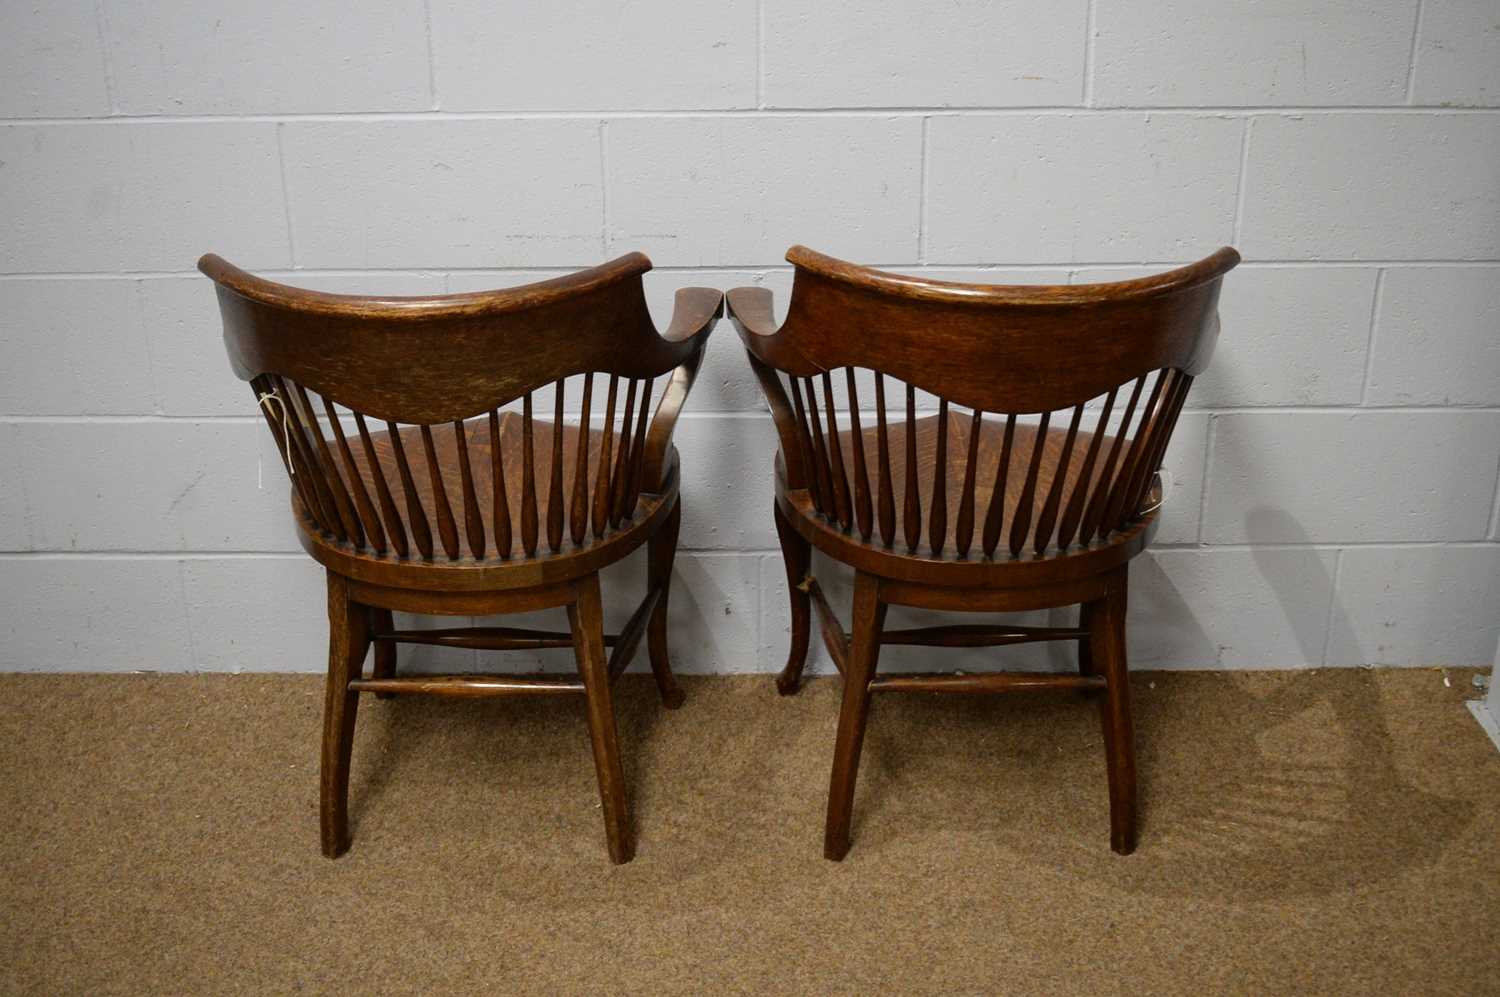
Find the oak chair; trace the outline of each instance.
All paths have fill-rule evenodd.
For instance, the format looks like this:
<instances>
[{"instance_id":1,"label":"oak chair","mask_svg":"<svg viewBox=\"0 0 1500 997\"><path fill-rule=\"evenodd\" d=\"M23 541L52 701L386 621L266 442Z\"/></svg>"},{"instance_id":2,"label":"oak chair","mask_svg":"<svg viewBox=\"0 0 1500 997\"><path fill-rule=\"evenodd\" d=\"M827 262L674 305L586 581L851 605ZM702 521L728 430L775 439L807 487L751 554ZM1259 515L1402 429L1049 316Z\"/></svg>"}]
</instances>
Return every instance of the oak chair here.
<instances>
[{"instance_id":1,"label":"oak chair","mask_svg":"<svg viewBox=\"0 0 1500 997\"><path fill-rule=\"evenodd\" d=\"M872 694L887 691L986 692L1038 689L1086 689L1100 694L1114 850L1125 855L1135 846L1135 770L1124 631L1128 561L1147 546L1157 526L1158 469L1194 376L1205 369L1218 332L1217 303L1222 276L1240 259L1229 247L1187 267L1135 281L1079 286L985 286L918 279L855 266L798 246L786 254L796 271L787 320L777 329L768 290L742 287L727 293L729 311L771 409L779 437L773 510L791 591L791 649L776 685L784 695L797 691L808 648L812 609L817 609L822 637L844 681L825 828L825 857L839 861L847 854L856 775ZM1062 640L1078 645L1078 673L880 674L876 666L882 645L978 647ZM1080 605L1077 627L952 626L886 631L886 609L892 604L946 611L1011 612ZM809 569L812 546L855 570L852 625L846 634Z\"/></svg>"},{"instance_id":2,"label":"oak chair","mask_svg":"<svg viewBox=\"0 0 1500 997\"><path fill-rule=\"evenodd\" d=\"M652 265L639 253L591 269L514 289L418 298L384 298L323 294L271 283L208 254L198 267L216 283L229 359L236 374L249 382L289 472L291 506L303 547L326 568L330 637L321 767L322 853L334 858L348 848L347 798L352 739L360 693L489 696L529 694L584 695L610 858L623 864L633 853L610 688L645 636L656 684L668 709L683 702L668 660L666 613L681 513L677 456L671 436L723 303L719 290L680 289L670 327L659 335L648 314L640 276ZM403 675L397 672L397 645L404 643L485 649L575 648L578 679L534 675ZM648 592L618 636L604 634L598 571L648 544ZM391 612L466 616L516 612L566 606L570 633L491 627L397 630ZM533 416L533 392L551 392L552 421ZM578 397L578 420L565 420L566 402ZM364 677L363 660L373 644L373 671Z\"/></svg>"}]
</instances>

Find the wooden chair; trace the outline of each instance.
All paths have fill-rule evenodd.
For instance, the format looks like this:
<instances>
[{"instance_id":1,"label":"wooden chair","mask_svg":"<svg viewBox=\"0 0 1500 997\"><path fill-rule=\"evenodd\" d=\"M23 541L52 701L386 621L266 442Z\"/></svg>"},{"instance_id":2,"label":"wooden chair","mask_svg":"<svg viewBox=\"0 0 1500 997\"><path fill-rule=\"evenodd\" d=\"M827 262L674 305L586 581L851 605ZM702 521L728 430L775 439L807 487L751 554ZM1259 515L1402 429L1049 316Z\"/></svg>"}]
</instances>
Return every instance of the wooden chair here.
<instances>
[{"instance_id":1,"label":"wooden chair","mask_svg":"<svg viewBox=\"0 0 1500 997\"><path fill-rule=\"evenodd\" d=\"M348 847L347 794L352 739L359 693L470 696L584 694L611 860L623 864L633 853L610 688L646 635L655 682L668 709L683 702L668 661L666 611L681 512L673 429L699 366L708 334L722 312L722 293L702 288L680 290L670 328L658 335L648 314L641 279L651 262L636 253L589 270L515 289L420 298L375 298L314 293L259 279L210 254L198 267L216 282L230 364L251 386L290 473L292 509L303 547L326 568L330 642L321 767L321 825L323 854L335 858ZM402 642L485 649L574 647L579 677L399 675L395 647ZM619 635L604 634L598 571L648 543L649 591ZM571 633L501 627L396 630L391 612L470 616L533 610L566 606ZM534 418L532 393L551 385L553 421ZM565 403L579 397L579 422L564 421ZM364 678L361 663L374 645L373 674ZM670 375L658 397L652 390L662 375ZM521 413L500 409L519 397Z\"/></svg>"},{"instance_id":2,"label":"wooden chair","mask_svg":"<svg viewBox=\"0 0 1500 997\"><path fill-rule=\"evenodd\" d=\"M1240 259L1232 248L1160 276L1112 284L1008 287L948 283L878 272L793 246L786 258L797 267L787 321L776 328L770 292L754 287L729 291L729 310L770 406L779 436L774 511L791 593L792 649L776 684L783 694L796 692L805 661L813 606L831 657L844 679L825 831L825 856L838 861L847 853L857 766L873 691L987 692L1068 687L1099 692L1109 781L1112 847L1124 855L1135 845L1135 771L1124 632L1128 562L1147 545L1156 530L1157 471L1192 380L1207 364L1218 331L1217 302L1221 279ZM1059 640L1078 642L1079 673L879 674L876 666L882 645L973 647ZM885 631L886 607L891 604L954 611L1004 612L1081 605L1077 627L957 626ZM809 570L812 546L855 569L852 627L846 635ZM936 414L920 415L919 393L935 395Z\"/></svg>"}]
</instances>

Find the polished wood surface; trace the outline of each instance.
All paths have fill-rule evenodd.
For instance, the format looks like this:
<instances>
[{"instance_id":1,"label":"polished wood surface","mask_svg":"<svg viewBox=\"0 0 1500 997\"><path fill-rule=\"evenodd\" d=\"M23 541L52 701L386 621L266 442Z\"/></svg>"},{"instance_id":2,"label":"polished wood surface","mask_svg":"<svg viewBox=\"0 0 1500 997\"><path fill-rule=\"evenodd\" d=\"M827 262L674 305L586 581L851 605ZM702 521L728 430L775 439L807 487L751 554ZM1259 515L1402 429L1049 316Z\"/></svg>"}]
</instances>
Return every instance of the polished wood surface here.
<instances>
[{"instance_id":1,"label":"polished wood surface","mask_svg":"<svg viewBox=\"0 0 1500 997\"><path fill-rule=\"evenodd\" d=\"M675 709L683 700L670 669L665 616L681 513L673 430L694 381L708 334L722 312L721 292L703 288L679 290L672 324L659 334L647 314L641 276L651 264L636 253L589 270L515 289L419 298L386 298L322 294L265 281L211 255L199 267L216 282L231 366L251 387L288 473L292 511L304 549L327 569L330 640L321 783L323 853L333 858L348 848L348 773L359 694L448 696L583 695L612 862L626 862L634 854L610 689L644 640L664 704ZM579 677L511 675L400 675L396 651L402 643L504 650L573 646ZM648 592L620 635L604 634L598 572L643 545L649 546ZM396 629L392 611L468 617L557 607L567 610L569 632L502 627ZM535 394L550 390L549 410L537 412ZM375 650L369 678L361 670L371 645Z\"/></svg>"},{"instance_id":2,"label":"polished wood surface","mask_svg":"<svg viewBox=\"0 0 1500 997\"><path fill-rule=\"evenodd\" d=\"M1219 331L1217 304L1222 278L1239 260L1231 248L1165 274L1112 284L1008 287L943 282L883 273L794 246L787 257L796 269L787 321L777 327L768 290L742 287L727 294L729 309L779 433L773 513L787 571L791 605L791 650L776 685L784 695L798 689L815 614L818 628L845 682L825 826L825 856L840 860L849 848L854 787L872 691L991 692L1068 688L1099 693L1111 803L1111 845L1123 854L1135 846L1135 771L1124 632L1128 563L1153 537L1162 493L1157 474L1194 377L1206 367ZM1045 641L1074 640L1079 648L1079 674L1005 673L976 675L878 674L879 649L884 643L963 648ZM892 604L958 612L1006 612L1080 605L1077 627L952 626L885 632L885 608ZM813 546L856 570L851 630L845 632L810 568Z\"/></svg>"}]
</instances>

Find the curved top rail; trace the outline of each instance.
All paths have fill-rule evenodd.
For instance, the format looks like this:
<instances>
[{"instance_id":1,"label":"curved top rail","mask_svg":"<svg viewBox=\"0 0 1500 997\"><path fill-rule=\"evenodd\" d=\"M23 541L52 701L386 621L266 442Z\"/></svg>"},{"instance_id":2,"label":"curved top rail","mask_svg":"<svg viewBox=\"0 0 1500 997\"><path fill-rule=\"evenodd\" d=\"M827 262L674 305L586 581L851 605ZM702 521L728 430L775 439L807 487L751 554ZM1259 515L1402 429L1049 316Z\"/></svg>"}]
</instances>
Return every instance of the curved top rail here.
<instances>
[{"instance_id":1,"label":"curved top rail","mask_svg":"<svg viewBox=\"0 0 1500 997\"><path fill-rule=\"evenodd\" d=\"M994 285L944 281L892 273L851 263L796 244L786 253L786 259L801 269L867 290L913 300L957 304L1019 306L1076 306L1097 303L1116 303L1186 290L1219 277L1240 263L1240 254L1231 247L1223 247L1203 259L1163 273L1129 280L1075 285Z\"/></svg>"},{"instance_id":2,"label":"curved top rail","mask_svg":"<svg viewBox=\"0 0 1500 997\"><path fill-rule=\"evenodd\" d=\"M472 318L536 308L575 297L645 273L653 266L643 253L633 252L591 268L518 287L462 293L425 296L366 296L321 292L279 283L247 272L215 254L205 254L198 262L198 269L221 287L257 303L311 315L382 320Z\"/></svg>"}]
</instances>

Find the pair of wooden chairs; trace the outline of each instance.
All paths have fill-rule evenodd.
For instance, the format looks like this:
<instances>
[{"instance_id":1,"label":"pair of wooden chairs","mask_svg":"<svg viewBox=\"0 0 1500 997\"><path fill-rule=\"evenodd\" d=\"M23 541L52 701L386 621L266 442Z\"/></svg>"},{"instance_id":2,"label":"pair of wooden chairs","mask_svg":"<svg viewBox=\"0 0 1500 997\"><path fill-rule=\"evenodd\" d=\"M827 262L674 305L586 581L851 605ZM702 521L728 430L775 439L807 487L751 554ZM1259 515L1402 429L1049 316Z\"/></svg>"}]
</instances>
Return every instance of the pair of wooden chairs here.
<instances>
[{"instance_id":1,"label":"pair of wooden chairs","mask_svg":"<svg viewBox=\"0 0 1500 997\"><path fill-rule=\"evenodd\" d=\"M647 311L641 279L651 263L636 253L589 270L515 289L414 299L321 294L267 282L208 255L198 265L216 283L231 366L250 384L290 475L292 508L304 549L326 568L330 638L321 768L322 852L334 858L349 846L346 796L359 695L583 694L611 860L625 863L634 853L610 688L645 638L655 682L668 709L684 701L670 669L666 618L681 512L679 463L671 436L726 296L705 287L679 290L669 328L658 334ZM1156 474L1193 377L1206 365L1216 333L1220 279L1239 259L1232 249L1160 276L1107 285L1010 287L947 283L880 273L794 246L795 280L787 322L776 328L769 291L747 287L728 292L728 306L779 431L773 511L791 588L792 650L777 683L782 694L798 689L816 608L822 636L844 681L826 823L825 856L846 855L857 764L874 691L972 692L1074 687L1100 695L1115 851L1135 846L1135 777L1124 637L1127 565L1155 533ZM1079 673L879 674L881 645L986 646L1058 640L1078 643ZM397 674L399 643L490 649L574 648L579 676ZM885 631L890 605L991 612L1081 605L1077 627L961 626ZM648 593L618 635L604 634L598 571L647 544ZM492 627L397 630L391 614L488 615L565 606L569 632ZM813 546L856 570L851 629L845 633L809 569Z\"/></svg>"}]
</instances>

